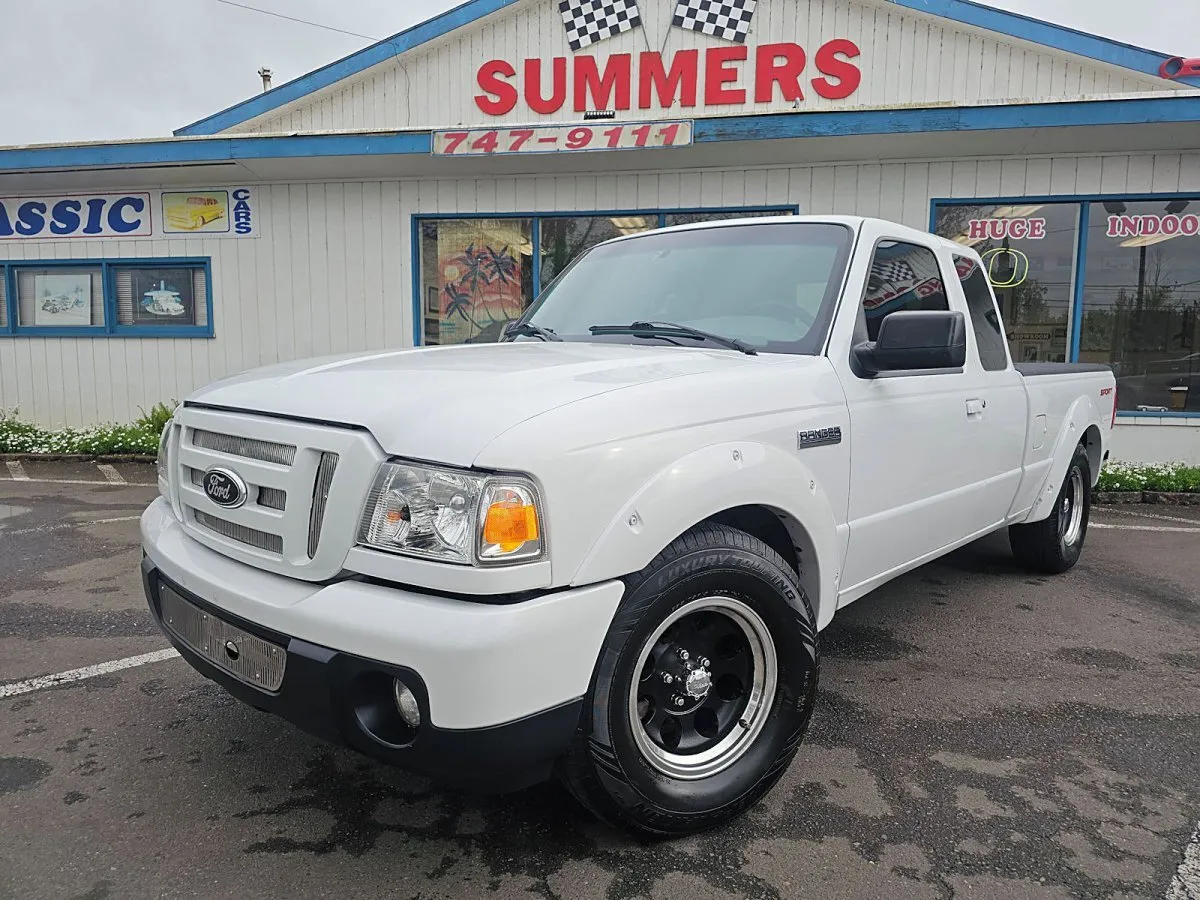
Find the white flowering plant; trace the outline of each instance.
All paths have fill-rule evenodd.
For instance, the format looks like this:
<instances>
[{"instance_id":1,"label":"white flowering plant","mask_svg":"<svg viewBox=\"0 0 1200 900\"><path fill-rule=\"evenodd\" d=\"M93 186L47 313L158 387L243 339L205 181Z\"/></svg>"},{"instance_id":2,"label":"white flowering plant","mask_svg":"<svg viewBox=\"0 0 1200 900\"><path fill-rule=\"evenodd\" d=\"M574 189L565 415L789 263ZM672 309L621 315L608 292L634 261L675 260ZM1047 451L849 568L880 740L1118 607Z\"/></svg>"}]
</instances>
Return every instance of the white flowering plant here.
<instances>
[{"instance_id":1,"label":"white flowering plant","mask_svg":"<svg viewBox=\"0 0 1200 900\"><path fill-rule=\"evenodd\" d=\"M1200 492L1200 467L1177 464L1136 464L1120 462L1111 462L1102 469L1097 488L1100 492L1140 492L1144 491L1182 493Z\"/></svg>"},{"instance_id":2,"label":"white flowering plant","mask_svg":"<svg viewBox=\"0 0 1200 900\"><path fill-rule=\"evenodd\" d=\"M117 455L138 455L155 456L162 432L175 407L159 403L133 424L107 424L86 428L47 429L21 419L17 410L0 410L0 454L80 454L90 456Z\"/></svg>"}]
</instances>

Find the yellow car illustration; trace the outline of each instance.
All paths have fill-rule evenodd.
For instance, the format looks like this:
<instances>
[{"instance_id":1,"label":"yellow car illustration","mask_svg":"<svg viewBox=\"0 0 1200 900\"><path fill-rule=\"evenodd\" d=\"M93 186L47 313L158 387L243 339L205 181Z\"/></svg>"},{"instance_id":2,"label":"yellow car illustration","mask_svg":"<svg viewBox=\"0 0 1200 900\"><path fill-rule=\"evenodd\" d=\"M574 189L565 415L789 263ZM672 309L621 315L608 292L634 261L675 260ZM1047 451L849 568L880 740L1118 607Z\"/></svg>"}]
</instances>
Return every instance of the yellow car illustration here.
<instances>
[{"instance_id":1,"label":"yellow car illustration","mask_svg":"<svg viewBox=\"0 0 1200 900\"><path fill-rule=\"evenodd\" d=\"M211 196L196 195L187 197L182 203L176 202L170 205L166 211L167 223L171 230L188 231L197 231L212 222L226 217L225 204L215 197Z\"/></svg>"}]
</instances>

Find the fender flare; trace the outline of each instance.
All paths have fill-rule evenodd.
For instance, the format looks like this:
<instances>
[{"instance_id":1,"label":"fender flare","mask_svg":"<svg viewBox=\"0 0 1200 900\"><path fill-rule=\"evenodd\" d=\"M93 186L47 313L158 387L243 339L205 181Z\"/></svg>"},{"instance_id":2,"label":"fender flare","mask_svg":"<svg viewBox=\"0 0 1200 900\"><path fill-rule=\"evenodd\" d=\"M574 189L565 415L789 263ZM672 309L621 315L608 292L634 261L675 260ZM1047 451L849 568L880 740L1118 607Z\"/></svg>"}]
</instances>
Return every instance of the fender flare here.
<instances>
[{"instance_id":1,"label":"fender flare","mask_svg":"<svg viewBox=\"0 0 1200 900\"><path fill-rule=\"evenodd\" d=\"M801 581L818 618L818 628L825 627L836 608L837 578L841 565L837 523L826 489L807 466L778 448L757 442L739 441L715 444L690 453L661 469L634 492L609 522L572 577L571 584L590 584L640 571L676 538L701 522L733 507L764 506L781 515L795 540L797 527L804 533L814 559L801 555Z\"/></svg>"},{"instance_id":2,"label":"fender flare","mask_svg":"<svg viewBox=\"0 0 1200 900\"><path fill-rule=\"evenodd\" d=\"M1072 405L1064 418L1055 441L1052 457L1053 461L1041 486L1034 504L1022 523L1030 523L1043 520L1051 514L1075 451L1088 429L1101 421L1098 408L1090 397L1080 396ZM1093 487L1099 475L1099 470L1091 473Z\"/></svg>"}]
</instances>

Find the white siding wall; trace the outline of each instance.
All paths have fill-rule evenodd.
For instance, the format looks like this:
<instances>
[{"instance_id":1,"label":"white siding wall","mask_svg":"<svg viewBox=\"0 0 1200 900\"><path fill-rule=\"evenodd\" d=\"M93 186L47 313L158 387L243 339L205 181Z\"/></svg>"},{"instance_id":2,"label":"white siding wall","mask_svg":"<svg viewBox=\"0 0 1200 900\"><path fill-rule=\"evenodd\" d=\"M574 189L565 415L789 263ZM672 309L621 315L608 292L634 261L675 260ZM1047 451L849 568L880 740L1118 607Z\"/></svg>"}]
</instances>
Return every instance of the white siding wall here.
<instances>
[{"instance_id":1,"label":"white siding wall","mask_svg":"<svg viewBox=\"0 0 1200 900\"><path fill-rule=\"evenodd\" d=\"M411 218L413 214L720 207L791 203L806 213L839 213L881 216L923 229L928 226L930 198L1138 192L1200 192L1200 153L835 165L570 176L267 185L260 187L260 239L242 240L6 242L0 246L2 259L171 256L212 256L215 339L0 338L0 408L19 407L26 418L53 425L129 419L156 401L181 397L212 380L264 364L331 353L409 346L412 342L412 283ZM1159 452L1181 456L1161 441L1173 436L1189 444L1188 456L1200 455L1200 427L1156 430ZM1145 455L1147 440L1117 442L1126 459Z\"/></svg>"},{"instance_id":2,"label":"white siding wall","mask_svg":"<svg viewBox=\"0 0 1200 900\"><path fill-rule=\"evenodd\" d=\"M990 33L875 3L844 0L763 0L758 6L749 38L750 58L740 83L753 95L754 45L778 42L798 42L808 53L802 108L812 110L942 103L969 104L998 99L1060 99L1170 89L1171 84L1029 44L990 37ZM509 115L491 119L475 106L476 72L482 61L504 58L521 71L524 58L542 58L544 91L549 94L551 57L572 57L555 2L539 0L493 16L394 61L386 62L272 115L254 119L230 130L260 132L473 126L485 122L578 121L570 96L560 112L547 116L531 112L523 98ZM657 1L642 5L646 26L580 50L579 54L599 57L602 70L607 55L660 50L700 49L702 70L704 49L724 42L670 26L671 3ZM820 45L834 38L849 38L859 46L863 81L856 94L845 100L822 99L811 89L809 79L820 74L813 61ZM631 110L618 115L626 119L668 115L717 115L792 109L792 105L779 100L772 104L702 108L673 112ZM637 105L636 64L632 100Z\"/></svg>"}]
</instances>

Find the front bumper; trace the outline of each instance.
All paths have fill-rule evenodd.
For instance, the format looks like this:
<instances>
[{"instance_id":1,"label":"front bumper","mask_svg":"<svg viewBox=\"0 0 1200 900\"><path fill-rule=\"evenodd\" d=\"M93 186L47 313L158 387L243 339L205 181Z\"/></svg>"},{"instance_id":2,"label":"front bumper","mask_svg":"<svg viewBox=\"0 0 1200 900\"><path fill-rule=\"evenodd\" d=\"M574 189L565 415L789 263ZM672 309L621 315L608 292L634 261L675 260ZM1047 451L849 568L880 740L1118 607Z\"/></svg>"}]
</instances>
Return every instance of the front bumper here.
<instances>
[{"instance_id":1,"label":"front bumper","mask_svg":"<svg viewBox=\"0 0 1200 900\"><path fill-rule=\"evenodd\" d=\"M164 627L164 632L190 665L250 705L277 714L317 736L435 778L464 786L506 790L541 780L572 739L601 645L624 589L619 581L551 594L514 604L497 605L422 594L411 590L347 580L324 586L276 576L219 555L190 538L161 499L142 515L143 577L150 608L161 628L160 592L164 583L194 605L240 629L286 649L285 678L274 693L243 681L198 653ZM415 692L421 707L422 723L411 740L401 745L383 740L371 730L378 714L390 703L392 679L399 677Z\"/></svg>"}]
</instances>

